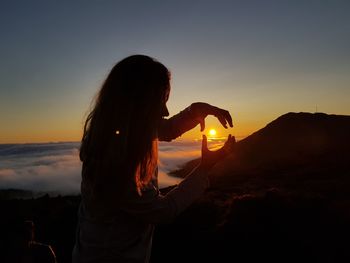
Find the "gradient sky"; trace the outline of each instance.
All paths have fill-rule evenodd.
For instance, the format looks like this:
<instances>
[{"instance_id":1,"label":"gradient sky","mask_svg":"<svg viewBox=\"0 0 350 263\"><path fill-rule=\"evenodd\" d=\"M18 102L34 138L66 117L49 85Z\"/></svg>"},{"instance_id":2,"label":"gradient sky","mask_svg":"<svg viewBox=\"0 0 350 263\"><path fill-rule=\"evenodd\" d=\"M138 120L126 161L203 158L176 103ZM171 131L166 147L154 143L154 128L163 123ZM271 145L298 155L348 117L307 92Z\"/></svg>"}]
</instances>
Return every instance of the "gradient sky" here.
<instances>
[{"instance_id":1,"label":"gradient sky","mask_svg":"<svg viewBox=\"0 0 350 263\"><path fill-rule=\"evenodd\" d=\"M286 112L318 112L350 115L350 48L350 1L291 1L278 0L274 1L111 1L106 0L84 1L21 1L1 1L0 18L0 143L21 142L70 141L80 140L83 121L93 97L113 65L126 56L139 53L153 56L168 67L172 73L172 90L168 105L171 116L196 101L203 101L229 110L233 116L235 127L225 132L219 128L219 136L230 133L242 138L263 127L269 122ZM189 133L182 138L199 138L200 134L198 126L195 131ZM220 123L209 117L207 127L218 128Z\"/></svg>"}]
</instances>

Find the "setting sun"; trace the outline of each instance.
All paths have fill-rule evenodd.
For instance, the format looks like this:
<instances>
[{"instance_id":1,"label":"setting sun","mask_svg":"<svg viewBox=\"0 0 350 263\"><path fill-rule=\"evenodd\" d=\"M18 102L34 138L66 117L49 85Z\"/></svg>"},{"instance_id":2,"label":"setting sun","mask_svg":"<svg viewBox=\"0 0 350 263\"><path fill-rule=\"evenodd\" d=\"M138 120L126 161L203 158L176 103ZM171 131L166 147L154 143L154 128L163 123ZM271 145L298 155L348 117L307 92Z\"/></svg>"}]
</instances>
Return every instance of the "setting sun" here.
<instances>
[{"instance_id":1,"label":"setting sun","mask_svg":"<svg viewBox=\"0 0 350 263\"><path fill-rule=\"evenodd\" d=\"M211 136L215 136L217 133L215 129L210 129L209 132L210 137Z\"/></svg>"}]
</instances>

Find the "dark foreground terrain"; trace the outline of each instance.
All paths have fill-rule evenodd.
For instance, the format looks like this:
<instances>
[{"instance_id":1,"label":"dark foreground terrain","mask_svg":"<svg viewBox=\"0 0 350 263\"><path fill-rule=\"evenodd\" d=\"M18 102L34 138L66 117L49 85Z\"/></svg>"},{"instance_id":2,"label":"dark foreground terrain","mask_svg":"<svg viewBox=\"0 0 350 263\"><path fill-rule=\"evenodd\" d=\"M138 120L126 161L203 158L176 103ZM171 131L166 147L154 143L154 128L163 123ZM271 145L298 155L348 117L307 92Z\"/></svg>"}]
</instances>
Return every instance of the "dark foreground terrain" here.
<instances>
[{"instance_id":1,"label":"dark foreground terrain","mask_svg":"<svg viewBox=\"0 0 350 263\"><path fill-rule=\"evenodd\" d=\"M263 262L267 261L272 262L349 262L350 258L349 246L350 242L350 199L336 199L317 196L296 196L283 194L276 189L272 189L261 195L236 195L232 193L219 193L215 191L208 192L205 197L192 206L172 223L167 225L159 225L155 232L152 258L152 262L202 262L209 259L215 262ZM1 214L1 262L12 262L15 257L20 252L16 243L20 234L22 221L29 219L36 223L36 239L41 242L50 244L56 252L58 262L70 262L70 256L73 245L76 221L76 212L80 198L76 196L57 197L51 198L45 196L40 198L31 200L9 200L0 202Z\"/></svg>"},{"instance_id":2,"label":"dark foreground terrain","mask_svg":"<svg viewBox=\"0 0 350 263\"><path fill-rule=\"evenodd\" d=\"M262 129L236 144L230 156L218 164L211 178L212 185L205 195L170 224L158 226L155 233L151 262L350 262L350 156L349 151L350 117L321 114L291 113L282 116ZM80 196L53 197L45 196L34 199L14 199L15 196L31 197L28 193L17 191L2 191L0 195L1 253L0 262L12 262L18 252L18 239L23 221L30 219L36 224L36 240L50 244L56 251L58 262L70 262L70 256L74 241L77 208L80 200ZM182 177L199 160L194 160L174 174Z\"/></svg>"}]
</instances>

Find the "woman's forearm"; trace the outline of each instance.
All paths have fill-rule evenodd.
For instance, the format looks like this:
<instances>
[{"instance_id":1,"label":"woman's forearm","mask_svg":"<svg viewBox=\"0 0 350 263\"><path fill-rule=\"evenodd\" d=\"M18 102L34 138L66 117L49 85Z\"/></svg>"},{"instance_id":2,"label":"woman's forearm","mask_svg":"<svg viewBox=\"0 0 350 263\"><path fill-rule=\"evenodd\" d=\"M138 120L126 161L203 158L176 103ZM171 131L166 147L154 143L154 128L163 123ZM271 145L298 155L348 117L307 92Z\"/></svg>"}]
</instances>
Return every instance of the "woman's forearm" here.
<instances>
[{"instance_id":1,"label":"woman's forearm","mask_svg":"<svg viewBox=\"0 0 350 263\"><path fill-rule=\"evenodd\" d=\"M163 119L160 124L158 130L158 139L161 141L170 141L180 136L184 133L192 129L198 125L199 124L199 120L195 118L194 117L192 112L191 111L191 106L190 106L185 109L179 113L168 119Z\"/></svg>"},{"instance_id":2,"label":"woman's forearm","mask_svg":"<svg viewBox=\"0 0 350 263\"><path fill-rule=\"evenodd\" d=\"M182 212L200 197L209 186L208 174L208 170L205 170L202 166L198 166L193 169L191 173L174 188L164 196L161 195L155 196L153 191L144 191L142 196L138 196L132 199L126 200L123 206L119 207L126 212L133 215L139 219L151 223L170 223L176 216Z\"/></svg>"},{"instance_id":3,"label":"woman's forearm","mask_svg":"<svg viewBox=\"0 0 350 263\"><path fill-rule=\"evenodd\" d=\"M186 176L184 180L180 182L180 184L169 192L167 196L173 199L176 205L177 209L177 214L182 212L184 210L200 197L209 186L209 181L208 177L209 171L200 164L194 168L190 174Z\"/></svg>"}]
</instances>

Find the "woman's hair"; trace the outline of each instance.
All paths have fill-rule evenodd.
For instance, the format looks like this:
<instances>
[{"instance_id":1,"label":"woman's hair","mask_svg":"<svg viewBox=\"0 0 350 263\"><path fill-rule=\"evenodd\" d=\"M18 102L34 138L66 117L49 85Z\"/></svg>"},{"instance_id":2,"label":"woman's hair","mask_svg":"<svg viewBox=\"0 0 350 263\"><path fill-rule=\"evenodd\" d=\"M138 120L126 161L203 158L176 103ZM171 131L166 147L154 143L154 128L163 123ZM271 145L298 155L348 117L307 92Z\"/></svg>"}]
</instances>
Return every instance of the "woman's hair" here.
<instances>
[{"instance_id":1,"label":"woman's hair","mask_svg":"<svg viewBox=\"0 0 350 263\"><path fill-rule=\"evenodd\" d=\"M113 67L102 86L95 100L94 105L85 122L80 151L80 158L83 163L83 179L96 191L103 190L103 185L110 181L117 182L120 191L131 178L136 185L136 190L140 191L150 180L157 164L157 130L166 98L170 88L170 73L164 65L150 57L142 55L133 55L122 60Z\"/></svg>"}]
</instances>

